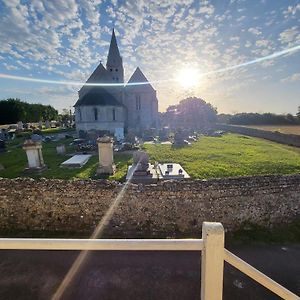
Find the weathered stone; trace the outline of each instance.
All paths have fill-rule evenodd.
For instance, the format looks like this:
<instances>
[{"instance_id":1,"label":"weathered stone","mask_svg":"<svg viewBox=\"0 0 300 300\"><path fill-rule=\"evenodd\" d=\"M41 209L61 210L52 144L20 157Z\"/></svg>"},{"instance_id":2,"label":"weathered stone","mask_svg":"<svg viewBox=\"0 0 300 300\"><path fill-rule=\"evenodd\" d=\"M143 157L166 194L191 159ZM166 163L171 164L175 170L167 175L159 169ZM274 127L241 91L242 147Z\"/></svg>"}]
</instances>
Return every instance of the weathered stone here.
<instances>
[{"instance_id":1,"label":"weathered stone","mask_svg":"<svg viewBox=\"0 0 300 300\"><path fill-rule=\"evenodd\" d=\"M268 227L289 222L299 217L300 197L300 175L288 176L266 176L217 179L204 181L196 180L159 182L155 184L147 185L128 184L120 202L104 232L104 237L120 237L124 238L143 237L201 237L201 225L203 221L221 221L228 232L250 223ZM40 179L36 180L26 178L14 179L0 179L0 231L14 228L18 230L40 230L82 232L91 232L95 228L121 191L125 184L103 180L99 181L89 180L72 181Z\"/></svg>"}]
</instances>

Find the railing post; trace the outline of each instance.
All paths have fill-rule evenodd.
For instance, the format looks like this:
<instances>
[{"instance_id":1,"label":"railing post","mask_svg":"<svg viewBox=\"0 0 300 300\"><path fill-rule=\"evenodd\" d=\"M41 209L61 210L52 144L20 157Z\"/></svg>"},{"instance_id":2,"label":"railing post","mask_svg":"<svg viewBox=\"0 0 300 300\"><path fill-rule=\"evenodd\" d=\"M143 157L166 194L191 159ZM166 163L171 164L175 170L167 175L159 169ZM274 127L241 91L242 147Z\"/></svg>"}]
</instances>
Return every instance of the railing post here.
<instances>
[{"instance_id":1,"label":"railing post","mask_svg":"<svg viewBox=\"0 0 300 300\"><path fill-rule=\"evenodd\" d=\"M202 226L202 230L203 246L201 264L201 300L222 300L223 288L223 280L224 258L224 229L221 223L204 222Z\"/></svg>"}]
</instances>

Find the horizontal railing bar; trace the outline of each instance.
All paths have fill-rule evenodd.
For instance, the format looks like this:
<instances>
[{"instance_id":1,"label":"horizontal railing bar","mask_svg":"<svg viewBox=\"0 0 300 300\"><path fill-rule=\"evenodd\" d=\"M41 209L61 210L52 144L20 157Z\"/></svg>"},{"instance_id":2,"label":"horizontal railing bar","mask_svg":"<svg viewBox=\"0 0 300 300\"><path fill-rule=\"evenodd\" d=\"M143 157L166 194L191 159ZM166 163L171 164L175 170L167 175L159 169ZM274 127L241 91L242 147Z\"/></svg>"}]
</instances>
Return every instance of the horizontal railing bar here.
<instances>
[{"instance_id":1,"label":"horizontal railing bar","mask_svg":"<svg viewBox=\"0 0 300 300\"><path fill-rule=\"evenodd\" d=\"M282 298L285 299L293 300L300 299L297 295L291 292L267 276L250 265L232 253L226 249L225 248L224 255L224 260L233 266L253 279Z\"/></svg>"},{"instance_id":2,"label":"horizontal railing bar","mask_svg":"<svg viewBox=\"0 0 300 300\"><path fill-rule=\"evenodd\" d=\"M150 250L165 251L198 251L203 249L203 239L41 239L19 238L0 238L0 249L31 250L127 250L146 251Z\"/></svg>"}]
</instances>

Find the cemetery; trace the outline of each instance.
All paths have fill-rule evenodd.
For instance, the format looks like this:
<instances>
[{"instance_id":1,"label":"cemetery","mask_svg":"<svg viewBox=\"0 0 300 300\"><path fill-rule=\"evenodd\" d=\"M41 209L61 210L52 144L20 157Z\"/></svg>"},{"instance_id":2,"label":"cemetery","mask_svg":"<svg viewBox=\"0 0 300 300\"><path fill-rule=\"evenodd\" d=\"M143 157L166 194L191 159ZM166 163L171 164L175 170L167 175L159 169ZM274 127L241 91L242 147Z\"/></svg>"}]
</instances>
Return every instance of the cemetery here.
<instances>
[{"instance_id":1,"label":"cemetery","mask_svg":"<svg viewBox=\"0 0 300 300\"><path fill-rule=\"evenodd\" d=\"M66 179L88 179L107 178L113 180L125 181L132 177L133 182L139 182L150 183L165 179L186 179L190 177L196 179L204 179L256 175L279 174L294 174L300 172L299 148L279 144L261 139L235 134L220 132L197 136L184 132L175 133L172 139L164 137L160 143L158 135L157 141L142 142L134 136L128 138L118 143L110 138L94 140L79 139L75 132L65 131L47 132L52 128L33 134L25 131L21 133L17 131L14 135L10 135L7 130L1 130L0 151L0 177L14 178L23 176L36 178L40 177ZM144 163L136 164L136 158L132 155L139 149L145 151L148 156ZM99 151L100 144L105 148L102 157ZM78 156L72 159L75 155L88 155L79 160ZM25 142L28 138L32 142ZM71 160L71 168L69 164Z\"/></svg>"}]
</instances>

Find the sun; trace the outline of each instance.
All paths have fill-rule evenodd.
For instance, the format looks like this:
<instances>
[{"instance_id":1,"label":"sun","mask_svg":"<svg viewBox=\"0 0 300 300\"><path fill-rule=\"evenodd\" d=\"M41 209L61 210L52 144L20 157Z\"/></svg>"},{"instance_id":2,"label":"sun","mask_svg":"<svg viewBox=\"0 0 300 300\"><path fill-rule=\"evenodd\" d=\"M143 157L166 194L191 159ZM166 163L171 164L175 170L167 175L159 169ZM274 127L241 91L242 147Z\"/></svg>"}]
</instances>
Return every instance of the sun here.
<instances>
[{"instance_id":1,"label":"sun","mask_svg":"<svg viewBox=\"0 0 300 300\"><path fill-rule=\"evenodd\" d=\"M181 86L185 88L190 88L196 86L199 82L200 77L199 70L194 68L184 68L179 71L176 77L176 79Z\"/></svg>"}]
</instances>

